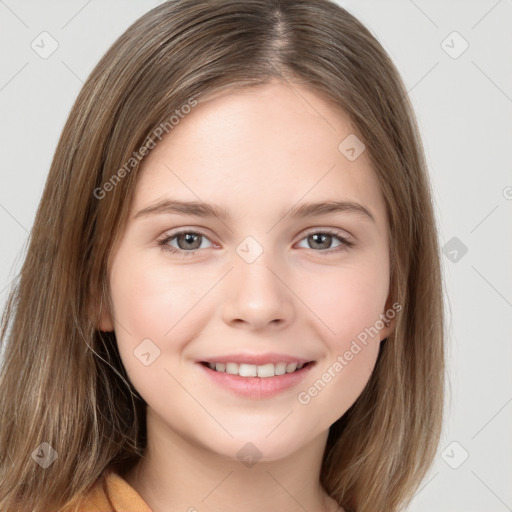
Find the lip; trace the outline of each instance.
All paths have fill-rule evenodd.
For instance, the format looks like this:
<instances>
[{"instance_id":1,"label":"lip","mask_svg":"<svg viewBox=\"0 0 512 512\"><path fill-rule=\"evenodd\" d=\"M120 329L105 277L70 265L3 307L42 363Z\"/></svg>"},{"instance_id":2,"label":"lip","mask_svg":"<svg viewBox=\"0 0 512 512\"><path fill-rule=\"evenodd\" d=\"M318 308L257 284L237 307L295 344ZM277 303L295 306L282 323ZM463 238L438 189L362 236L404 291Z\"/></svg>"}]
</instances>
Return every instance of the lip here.
<instances>
[{"instance_id":1,"label":"lip","mask_svg":"<svg viewBox=\"0 0 512 512\"><path fill-rule=\"evenodd\" d=\"M299 364L305 364L314 360L301 357L298 357L286 354L272 353L255 354L247 353L238 353L236 354L229 354L216 357L215 356L202 358L195 361L197 363L205 362L216 363L225 363L229 362L259 365L262 365L270 363L276 364L281 362L290 363L296 362Z\"/></svg>"},{"instance_id":2,"label":"lip","mask_svg":"<svg viewBox=\"0 0 512 512\"><path fill-rule=\"evenodd\" d=\"M281 358L275 362L288 362L303 361L307 364L302 368L292 373L271 377L244 377L223 372L218 372L199 362L196 363L200 371L204 372L204 375L213 382L223 388L241 397L259 400L273 397L298 385L316 364L317 362L292 358L292 360L287 361ZM216 361L214 357L208 362L236 362L236 360L227 360L223 358ZM247 364L257 364L249 361ZM267 363L272 361L265 359ZM239 361L243 363L246 361Z\"/></svg>"}]
</instances>

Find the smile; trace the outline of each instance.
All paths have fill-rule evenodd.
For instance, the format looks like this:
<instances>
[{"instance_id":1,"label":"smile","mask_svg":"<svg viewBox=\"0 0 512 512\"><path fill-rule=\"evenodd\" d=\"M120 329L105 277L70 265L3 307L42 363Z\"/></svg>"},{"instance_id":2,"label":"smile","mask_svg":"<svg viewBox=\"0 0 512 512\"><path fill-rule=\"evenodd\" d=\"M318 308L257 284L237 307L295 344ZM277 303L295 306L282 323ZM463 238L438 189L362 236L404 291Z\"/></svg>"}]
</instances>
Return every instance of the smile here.
<instances>
[{"instance_id":1,"label":"smile","mask_svg":"<svg viewBox=\"0 0 512 512\"><path fill-rule=\"evenodd\" d=\"M229 362L202 362L201 364L207 366L214 371L234 375L238 375L242 377L257 377L266 378L283 375L296 372L300 370L311 363L294 362L290 363L282 362L259 365L243 363Z\"/></svg>"},{"instance_id":2,"label":"smile","mask_svg":"<svg viewBox=\"0 0 512 512\"><path fill-rule=\"evenodd\" d=\"M275 363L254 364L241 362L237 363L229 360L225 363L216 361L216 362L199 361L195 364L209 381L231 393L246 398L259 400L271 398L288 390L296 389L316 365L316 361L278 362L277 357Z\"/></svg>"}]
</instances>

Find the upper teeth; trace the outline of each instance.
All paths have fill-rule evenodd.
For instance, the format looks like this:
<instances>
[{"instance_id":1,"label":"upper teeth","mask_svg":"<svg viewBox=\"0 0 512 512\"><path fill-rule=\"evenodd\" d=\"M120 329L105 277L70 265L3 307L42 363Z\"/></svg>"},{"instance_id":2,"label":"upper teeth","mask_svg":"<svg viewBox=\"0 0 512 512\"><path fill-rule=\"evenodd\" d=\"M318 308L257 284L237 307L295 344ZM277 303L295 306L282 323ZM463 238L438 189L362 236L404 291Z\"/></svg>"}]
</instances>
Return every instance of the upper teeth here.
<instances>
[{"instance_id":1,"label":"upper teeth","mask_svg":"<svg viewBox=\"0 0 512 512\"><path fill-rule=\"evenodd\" d=\"M270 363L262 365L257 365L241 363L228 362L226 363L208 363L210 369L235 375L239 375L245 377L272 377L278 375L282 375L286 373L291 373L303 367L305 363L289 363L281 362L276 364Z\"/></svg>"}]
</instances>

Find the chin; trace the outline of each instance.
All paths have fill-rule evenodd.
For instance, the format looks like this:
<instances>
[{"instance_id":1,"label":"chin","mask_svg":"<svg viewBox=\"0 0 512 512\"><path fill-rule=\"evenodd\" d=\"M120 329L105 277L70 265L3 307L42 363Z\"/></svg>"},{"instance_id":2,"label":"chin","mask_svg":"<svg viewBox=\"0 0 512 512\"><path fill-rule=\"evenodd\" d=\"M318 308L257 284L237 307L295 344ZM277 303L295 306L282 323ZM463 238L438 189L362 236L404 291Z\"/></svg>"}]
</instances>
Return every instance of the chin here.
<instances>
[{"instance_id":1,"label":"chin","mask_svg":"<svg viewBox=\"0 0 512 512\"><path fill-rule=\"evenodd\" d=\"M272 434L267 438L265 433L257 436L240 437L236 436L232 439L227 440L222 446L209 447L209 449L226 459L240 462L251 468L254 464L262 462L273 462L287 458L293 455L299 451L304 447L304 438L298 438L295 443L288 437L286 443L283 443L282 436L276 433L275 439L271 440Z\"/></svg>"}]
</instances>

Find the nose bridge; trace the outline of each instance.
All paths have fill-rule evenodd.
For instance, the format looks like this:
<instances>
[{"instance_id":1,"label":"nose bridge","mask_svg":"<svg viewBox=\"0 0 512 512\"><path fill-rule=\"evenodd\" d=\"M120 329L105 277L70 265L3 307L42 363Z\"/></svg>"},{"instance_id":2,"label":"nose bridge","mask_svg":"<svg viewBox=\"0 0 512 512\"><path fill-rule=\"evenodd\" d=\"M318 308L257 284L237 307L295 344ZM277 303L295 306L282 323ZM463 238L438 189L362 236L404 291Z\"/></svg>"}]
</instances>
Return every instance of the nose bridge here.
<instances>
[{"instance_id":1,"label":"nose bridge","mask_svg":"<svg viewBox=\"0 0 512 512\"><path fill-rule=\"evenodd\" d=\"M243 321L249 324L262 326L272 322L277 323L286 323L290 321L293 312L292 295L283 282L284 274L283 261L270 247L265 246L254 237L248 235L236 248L233 257L234 268L230 278L229 286L231 290L227 295L228 299L225 304L224 314L226 322Z\"/></svg>"},{"instance_id":2,"label":"nose bridge","mask_svg":"<svg viewBox=\"0 0 512 512\"><path fill-rule=\"evenodd\" d=\"M280 258L268 244L264 245L251 236L243 240L236 249L236 257L234 262L236 275L240 282L241 292L245 291L253 295L255 299L258 297L264 298L268 301L282 293L280 282L276 275L279 274L279 267L283 271Z\"/></svg>"}]
</instances>

